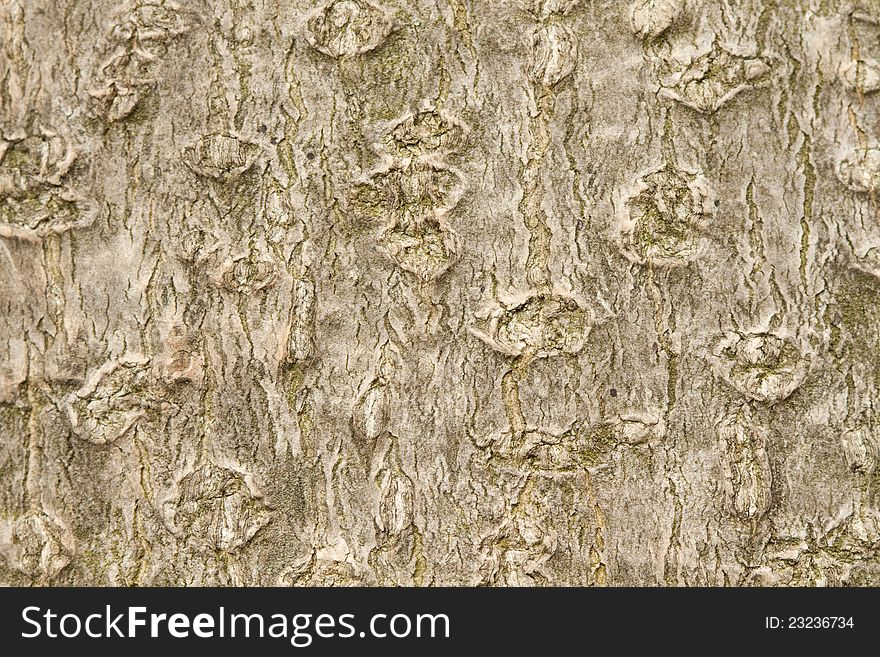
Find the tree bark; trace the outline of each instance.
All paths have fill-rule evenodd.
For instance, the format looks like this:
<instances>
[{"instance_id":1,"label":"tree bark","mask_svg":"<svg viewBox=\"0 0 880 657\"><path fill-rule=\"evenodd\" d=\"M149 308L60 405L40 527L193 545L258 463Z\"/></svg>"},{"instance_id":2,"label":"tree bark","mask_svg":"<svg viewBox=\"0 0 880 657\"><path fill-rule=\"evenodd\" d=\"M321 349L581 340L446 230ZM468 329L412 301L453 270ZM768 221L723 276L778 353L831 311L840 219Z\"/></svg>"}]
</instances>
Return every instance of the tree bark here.
<instances>
[{"instance_id":1,"label":"tree bark","mask_svg":"<svg viewBox=\"0 0 880 657\"><path fill-rule=\"evenodd\" d=\"M0 28L0 583L11 585L880 585L880 424L880 221L880 4L874 0L510 0L233 0L205 1L1 0Z\"/></svg>"}]
</instances>

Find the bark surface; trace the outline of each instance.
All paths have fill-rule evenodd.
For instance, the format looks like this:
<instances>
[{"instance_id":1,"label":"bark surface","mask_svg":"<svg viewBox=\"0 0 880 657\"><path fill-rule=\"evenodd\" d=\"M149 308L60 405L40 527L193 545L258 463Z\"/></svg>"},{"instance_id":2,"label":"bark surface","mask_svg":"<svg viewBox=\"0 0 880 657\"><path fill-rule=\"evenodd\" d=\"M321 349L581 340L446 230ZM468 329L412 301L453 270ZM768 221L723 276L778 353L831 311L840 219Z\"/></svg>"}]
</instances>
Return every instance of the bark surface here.
<instances>
[{"instance_id":1,"label":"bark surface","mask_svg":"<svg viewBox=\"0 0 880 657\"><path fill-rule=\"evenodd\" d=\"M10 585L880 585L880 359L880 2L873 0L331 0L199 0L0 0L0 583Z\"/></svg>"}]
</instances>

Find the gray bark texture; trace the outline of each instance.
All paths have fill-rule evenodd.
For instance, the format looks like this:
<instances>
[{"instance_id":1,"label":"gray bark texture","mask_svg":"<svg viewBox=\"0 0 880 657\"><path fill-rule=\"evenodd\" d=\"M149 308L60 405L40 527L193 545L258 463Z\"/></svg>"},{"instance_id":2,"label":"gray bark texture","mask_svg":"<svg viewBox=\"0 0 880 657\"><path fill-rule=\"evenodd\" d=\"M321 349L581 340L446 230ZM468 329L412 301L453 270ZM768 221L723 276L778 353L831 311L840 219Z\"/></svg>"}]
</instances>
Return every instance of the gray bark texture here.
<instances>
[{"instance_id":1,"label":"gray bark texture","mask_svg":"<svg viewBox=\"0 0 880 657\"><path fill-rule=\"evenodd\" d=\"M10 585L880 585L880 207L880 2L874 0L200 0L0 0L0 583Z\"/></svg>"}]
</instances>

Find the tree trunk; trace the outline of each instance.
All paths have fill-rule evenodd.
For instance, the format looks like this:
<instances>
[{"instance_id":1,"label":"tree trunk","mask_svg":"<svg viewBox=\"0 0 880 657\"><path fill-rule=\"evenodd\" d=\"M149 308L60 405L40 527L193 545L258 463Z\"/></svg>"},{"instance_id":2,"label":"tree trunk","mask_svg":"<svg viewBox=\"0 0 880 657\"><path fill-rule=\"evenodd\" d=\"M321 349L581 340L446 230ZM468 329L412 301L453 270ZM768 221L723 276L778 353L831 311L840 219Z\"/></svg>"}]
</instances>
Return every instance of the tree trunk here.
<instances>
[{"instance_id":1,"label":"tree trunk","mask_svg":"<svg viewBox=\"0 0 880 657\"><path fill-rule=\"evenodd\" d=\"M0 28L0 583L14 585L753 585L880 584L880 426L876 415L880 398L880 120L880 3L875 0L636 0L447 0L217 1L1 0Z\"/></svg>"}]
</instances>

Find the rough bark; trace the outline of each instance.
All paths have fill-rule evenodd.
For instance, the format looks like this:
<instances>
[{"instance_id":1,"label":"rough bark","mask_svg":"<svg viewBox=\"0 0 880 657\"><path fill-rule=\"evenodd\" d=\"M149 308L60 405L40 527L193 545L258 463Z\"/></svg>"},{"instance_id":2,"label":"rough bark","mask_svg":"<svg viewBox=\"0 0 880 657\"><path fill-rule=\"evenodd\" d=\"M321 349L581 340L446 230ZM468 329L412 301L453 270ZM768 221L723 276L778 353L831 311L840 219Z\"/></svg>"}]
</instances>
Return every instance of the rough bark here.
<instances>
[{"instance_id":1,"label":"rough bark","mask_svg":"<svg viewBox=\"0 0 880 657\"><path fill-rule=\"evenodd\" d=\"M876 403L880 396L880 120L880 3L872 0L460 0L206 1L0 0L0 582L7 584L781 585L880 584L880 438Z\"/></svg>"}]
</instances>

